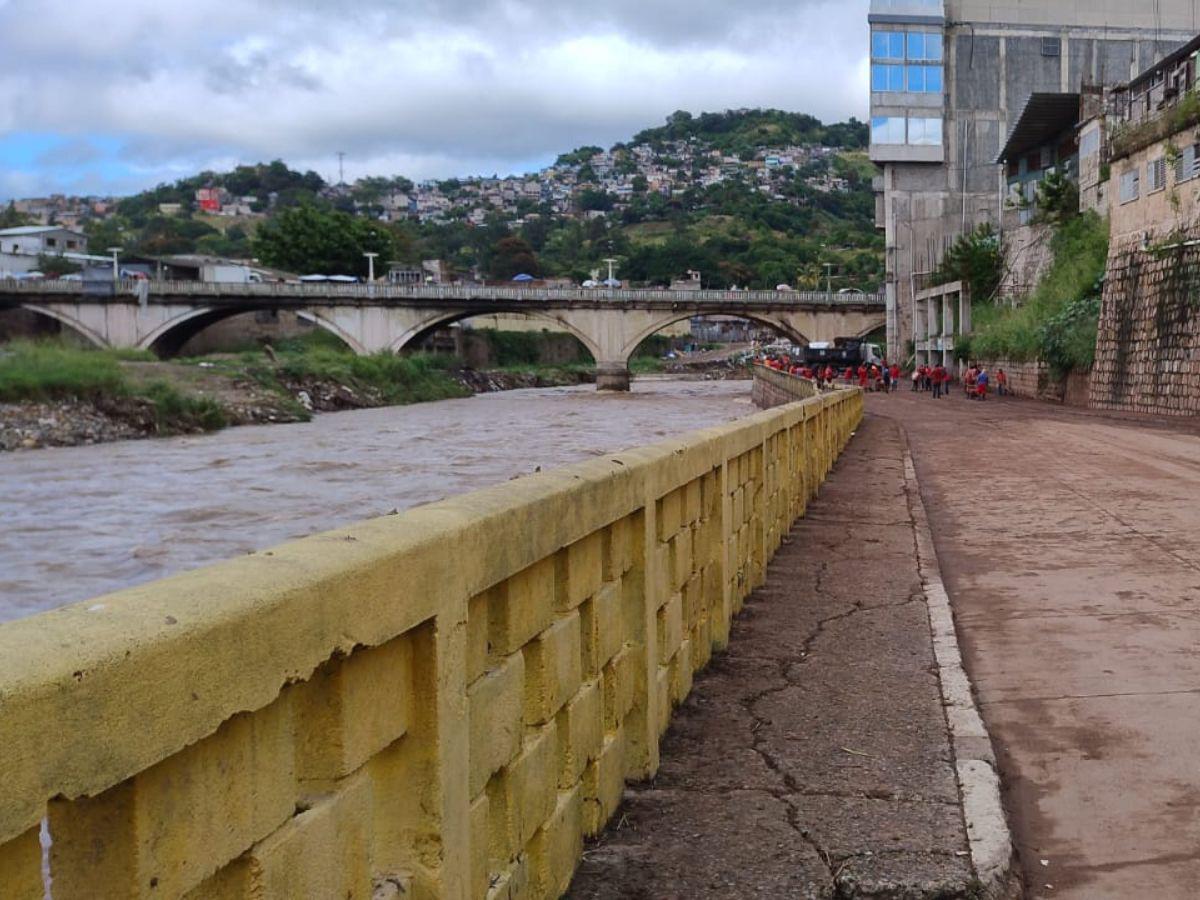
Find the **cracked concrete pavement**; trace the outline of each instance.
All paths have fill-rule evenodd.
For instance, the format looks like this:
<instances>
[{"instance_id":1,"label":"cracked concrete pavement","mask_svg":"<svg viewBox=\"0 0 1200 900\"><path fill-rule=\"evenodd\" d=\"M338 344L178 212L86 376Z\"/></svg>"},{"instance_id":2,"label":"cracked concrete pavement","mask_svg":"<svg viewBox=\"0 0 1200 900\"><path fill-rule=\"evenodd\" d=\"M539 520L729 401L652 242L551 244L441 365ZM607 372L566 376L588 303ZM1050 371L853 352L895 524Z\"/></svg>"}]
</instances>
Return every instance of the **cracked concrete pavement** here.
<instances>
[{"instance_id":1,"label":"cracked concrete pavement","mask_svg":"<svg viewBox=\"0 0 1200 900\"><path fill-rule=\"evenodd\" d=\"M753 594L733 628L730 647L696 677L693 693L676 713L662 746L662 765L654 780L628 789L621 810L606 832L587 847L569 898L838 897L970 897L975 885L915 549L915 532L905 493L904 440L895 422L868 419L770 567L766 586Z\"/></svg>"},{"instance_id":2,"label":"cracked concrete pavement","mask_svg":"<svg viewBox=\"0 0 1200 900\"><path fill-rule=\"evenodd\" d=\"M1029 897L1194 899L1200 879L1200 645L1200 442L1195 422L1118 418L1025 401L969 402L955 395L943 401L902 393L868 398L869 413L902 423L909 437L944 580L955 610L964 657L996 749L1019 859Z\"/></svg>"}]
</instances>

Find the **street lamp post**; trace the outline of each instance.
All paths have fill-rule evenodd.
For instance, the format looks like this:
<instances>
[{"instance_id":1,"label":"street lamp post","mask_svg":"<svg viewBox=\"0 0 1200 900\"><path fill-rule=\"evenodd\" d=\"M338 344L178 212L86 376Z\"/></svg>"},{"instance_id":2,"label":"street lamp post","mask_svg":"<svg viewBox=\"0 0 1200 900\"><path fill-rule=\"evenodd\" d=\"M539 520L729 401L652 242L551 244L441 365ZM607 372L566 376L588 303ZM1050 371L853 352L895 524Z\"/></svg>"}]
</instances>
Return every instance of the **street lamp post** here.
<instances>
[{"instance_id":1,"label":"street lamp post","mask_svg":"<svg viewBox=\"0 0 1200 900\"><path fill-rule=\"evenodd\" d=\"M823 264L826 270L827 296L827 301L832 302L832 289L831 285L832 281L832 274L833 263L827 262Z\"/></svg>"},{"instance_id":2,"label":"street lamp post","mask_svg":"<svg viewBox=\"0 0 1200 900\"><path fill-rule=\"evenodd\" d=\"M112 274L114 285L114 291L119 281L119 262L118 257L119 253L123 252L123 248L119 247L110 247L106 249L112 256Z\"/></svg>"},{"instance_id":3,"label":"street lamp post","mask_svg":"<svg viewBox=\"0 0 1200 900\"><path fill-rule=\"evenodd\" d=\"M380 254L376 252L364 252L363 255L368 259L368 291L372 296L374 292L375 273L374 264L376 259Z\"/></svg>"},{"instance_id":4,"label":"street lamp post","mask_svg":"<svg viewBox=\"0 0 1200 900\"><path fill-rule=\"evenodd\" d=\"M606 282L606 286L611 292L614 286L613 283L615 280L614 267L618 261L616 258L605 258L603 261L607 264L608 270L608 277Z\"/></svg>"}]
</instances>

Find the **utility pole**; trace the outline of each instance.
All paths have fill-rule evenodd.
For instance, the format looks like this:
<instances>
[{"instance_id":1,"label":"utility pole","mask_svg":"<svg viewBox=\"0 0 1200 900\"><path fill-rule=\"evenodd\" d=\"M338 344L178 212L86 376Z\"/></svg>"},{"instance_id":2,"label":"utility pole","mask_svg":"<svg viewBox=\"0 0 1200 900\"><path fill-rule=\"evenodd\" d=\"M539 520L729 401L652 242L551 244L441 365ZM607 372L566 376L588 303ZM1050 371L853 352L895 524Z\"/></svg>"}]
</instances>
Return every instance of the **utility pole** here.
<instances>
[{"instance_id":1,"label":"utility pole","mask_svg":"<svg viewBox=\"0 0 1200 900\"><path fill-rule=\"evenodd\" d=\"M106 249L112 256L112 274L114 286L114 294L116 293L118 282L119 284L119 265L118 254L124 250L120 247L110 247Z\"/></svg>"},{"instance_id":2,"label":"utility pole","mask_svg":"<svg viewBox=\"0 0 1200 900\"><path fill-rule=\"evenodd\" d=\"M615 258L605 258L603 261L608 265L608 276L607 281L610 283L606 286L612 287L611 282L615 280L614 275L614 266L619 260Z\"/></svg>"},{"instance_id":3,"label":"utility pole","mask_svg":"<svg viewBox=\"0 0 1200 900\"><path fill-rule=\"evenodd\" d=\"M362 254L368 259L368 293L374 297L375 270L374 266L375 260L380 254L376 252L366 252Z\"/></svg>"},{"instance_id":4,"label":"utility pole","mask_svg":"<svg viewBox=\"0 0 1200 900\"><path fill-rule=\"evenodd\" d=\"M834 263L827 262L823 264L826 270L827 296L828 301L832 301L832 289L831 284L832 276L831 274Z\"/></svg>"}]
</instances>

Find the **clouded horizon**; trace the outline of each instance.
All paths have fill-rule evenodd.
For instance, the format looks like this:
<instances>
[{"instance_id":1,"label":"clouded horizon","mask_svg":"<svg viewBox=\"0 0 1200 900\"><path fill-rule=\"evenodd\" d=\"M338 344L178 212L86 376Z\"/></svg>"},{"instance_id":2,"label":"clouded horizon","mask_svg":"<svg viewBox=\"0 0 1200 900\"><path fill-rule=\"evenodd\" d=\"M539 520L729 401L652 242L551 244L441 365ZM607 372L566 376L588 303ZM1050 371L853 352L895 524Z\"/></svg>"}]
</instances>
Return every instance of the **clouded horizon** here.
<instances>
[{"instance_id":1,"label":"clouded horizon","mask_svg":"<svg viewBox=\"0 0 1200 900\"><path fill-rule=\"evenodd\" d=\"M612 0L594 5L562 0L357 0L351 5L327 0L193 0L186 4L163 4L158 0L0 0L0 200L49 194L125 194L202 171L278 158L336 181L338 151L345 151L347 181L366 175L404 175L414 179L528 172L546 165L562 152L587 144L607 146L660 123L677 108L698 112L747 107L771 107L812 114L828 122L867 116L866 0L744 0L738 4L708 0Z\"/></svg>"}]
</instances>

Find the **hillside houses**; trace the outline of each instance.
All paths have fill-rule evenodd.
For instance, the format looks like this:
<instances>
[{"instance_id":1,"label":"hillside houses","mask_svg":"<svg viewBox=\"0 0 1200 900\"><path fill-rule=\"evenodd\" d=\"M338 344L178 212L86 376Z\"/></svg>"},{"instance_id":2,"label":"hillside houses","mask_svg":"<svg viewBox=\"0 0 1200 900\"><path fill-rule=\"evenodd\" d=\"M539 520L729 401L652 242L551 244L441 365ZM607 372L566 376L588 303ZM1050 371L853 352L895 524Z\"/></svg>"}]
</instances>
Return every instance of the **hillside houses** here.
<instances>
[{"instance_id":1,"label":"hillside houses","mask_svg":"<svg viewBox=\"0 0 1200 900\"><path fill-rule=\"evenodd\" d=\"M610 150L581 151L561 157L555 164L533 174L427 181L414 185L403 179L394 179L398 186L368 195L358 187L376 179L366 179L353 185L324 185L319 194L336 205L387 222L412 220L432 224L460 221L479 227L496 218L511 226L534 214L586 220L618 215L641 199L678 198L693 190L707 190L736 179L778 202L803 203L797 191L784 189L800 181L814 191L825 193L850 191L850 185L833 170L837 149L816 145L764 147L741 156L726 154L695 138L620 145ZM279 194L242 195L211 181L164 198L153 209L160 216L173 217L195 213L221 217L266 218L275 209ZM32 224L80 228L86 221L104 219L118 208L113 198L54 196L13 201L13 210Z\"/></svg>"},{"instance_id":2,"label":"hillside houses","mask_svg":"<svg viewBox=\"0 0 1200 900\"><path fill-rule=\"evenodd\" d=\"M706 189L739 177L778 201L796 203L778 189L802 172L805 185L824 194L851 190L848 181L834 173L832 162L837 150L815 145L762 148L751 160L725 155L693 139L652 145L642 144L596 153L580 158L564 159L534 175L467 179L447 182L427 181L416 186L410 207L412 217L423 223L440 223L458 219L479 226L496 214L511 224L534 208L543 207L558 216L592 218L608 214L606 209L582 208L580 201L585 194L603 194L611 198L611 211L619 213L640 194L677 198L693 188Z\"/></svg>"}]
</instances>

